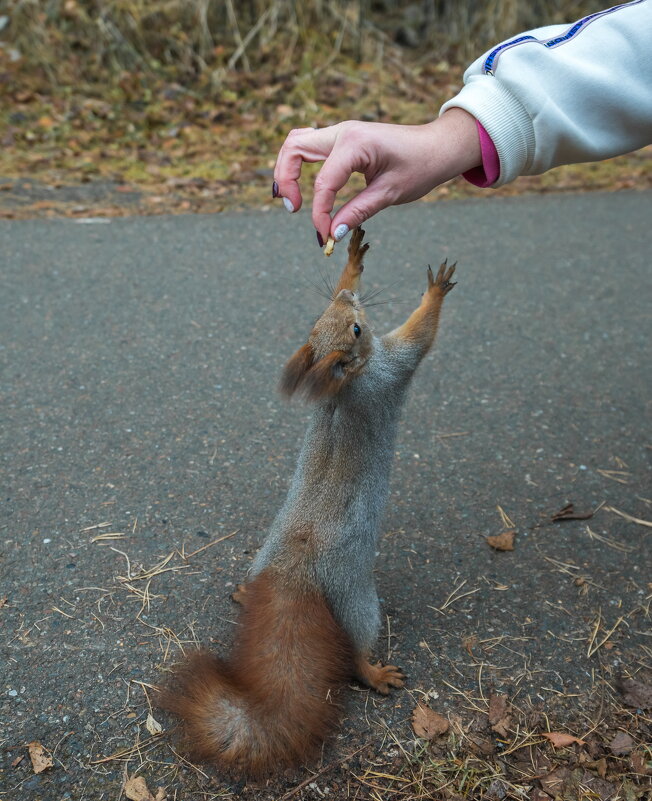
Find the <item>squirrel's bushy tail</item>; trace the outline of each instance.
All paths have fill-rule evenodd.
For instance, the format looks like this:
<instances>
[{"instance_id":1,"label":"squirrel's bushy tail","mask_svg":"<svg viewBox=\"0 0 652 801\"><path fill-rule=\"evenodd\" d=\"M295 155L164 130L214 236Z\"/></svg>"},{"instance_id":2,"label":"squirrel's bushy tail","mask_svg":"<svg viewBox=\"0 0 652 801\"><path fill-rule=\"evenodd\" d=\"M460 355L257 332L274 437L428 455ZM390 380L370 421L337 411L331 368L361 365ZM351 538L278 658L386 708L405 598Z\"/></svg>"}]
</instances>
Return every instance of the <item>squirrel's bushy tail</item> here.
<instances>
[{"instance_id":1,"label":"squirrel's bushy tail","mask_svg":"<svg viewBox=\"0 0 652 801\"><path fill-rule=\"evenodd\" d=\"M222 769L254 775L277 772L280 767L296 766L312 756L335 727L339 719L339 707L332 693L352 674L353 652L347 636L335 621L324 599L314 590L301 591L282 588L268 571L264 571L246 586L246 601L241 616L233 651L227 661L203 652L196 653L176 674L175 686L162 692L161 705L183 719L188 748L198 760L216 762Z\"/></svg>"}]
</instances>

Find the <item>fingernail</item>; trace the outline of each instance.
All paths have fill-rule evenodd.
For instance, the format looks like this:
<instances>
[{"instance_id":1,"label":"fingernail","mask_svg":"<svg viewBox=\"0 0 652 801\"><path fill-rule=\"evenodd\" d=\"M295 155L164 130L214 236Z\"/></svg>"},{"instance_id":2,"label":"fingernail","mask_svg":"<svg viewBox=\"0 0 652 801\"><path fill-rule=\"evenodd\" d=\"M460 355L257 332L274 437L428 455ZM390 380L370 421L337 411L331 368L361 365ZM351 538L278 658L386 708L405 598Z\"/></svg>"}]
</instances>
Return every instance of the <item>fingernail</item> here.
<instances>
[{"instance_id":1,"label":"fingernail","mask_svg":"<svg viewBox=\"0 0 652 801\"><path fill-rule=\"evenodd\" d=\"M272 198L277 198L279 195L279 189L278 185L276 181L274 181L272 187Z\"/></svg>"},{"instance_id":2,"label":"fingernail","mask_svg":"<svg viewBox=\"0 0 652 801\"><path fill-rule=\"evenodd\" d=\"M341 241L346 235L349 231L349 227L345 224L340 224L335 228L334 233L334 240L337 242Z\"/></svg>"},{"instance_id":3,"label":"fingernail","mask_svg":"<svg viewBox=\"0 0 652 801\"><path fill-rule=\"evenodd\" d=\"M316 231L316 237L320 248L324 246L324 242L322 237L319 231Z\"/></svg>"},{"instance_id":4,"label":"fingernail","mask_svg":"<svg viewBox=\"0 0 652 801\"><path fill-rule=\"evenodd\" d=\"M283 200L284 205L288 212L292 213L293 211L294 213L294 206L291 201L287 198L284 197Z\"/></svg>"}]
</instances>

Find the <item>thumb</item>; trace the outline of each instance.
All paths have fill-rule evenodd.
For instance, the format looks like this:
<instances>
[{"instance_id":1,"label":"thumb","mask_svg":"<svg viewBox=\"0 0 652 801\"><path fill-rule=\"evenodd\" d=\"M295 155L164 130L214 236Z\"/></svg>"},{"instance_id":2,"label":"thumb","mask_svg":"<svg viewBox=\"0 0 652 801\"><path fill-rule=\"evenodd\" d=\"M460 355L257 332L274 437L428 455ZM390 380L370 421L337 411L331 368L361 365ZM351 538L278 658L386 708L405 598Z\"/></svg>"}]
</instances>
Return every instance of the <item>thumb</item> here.
<instances>
[{"instance_id":1,"label":"thumb","mask_svg":"<svg viewBox=\"0 0 652 801\"><path fill-rule=\"evenodd\" d=\"M382 179L371 183L357 195L341 207L334 216L331 222L331 235L336 241L340 241L348 232L366 221L380 211L394 204L396 200L396 194Z\"/></svg>"}]
</instances>

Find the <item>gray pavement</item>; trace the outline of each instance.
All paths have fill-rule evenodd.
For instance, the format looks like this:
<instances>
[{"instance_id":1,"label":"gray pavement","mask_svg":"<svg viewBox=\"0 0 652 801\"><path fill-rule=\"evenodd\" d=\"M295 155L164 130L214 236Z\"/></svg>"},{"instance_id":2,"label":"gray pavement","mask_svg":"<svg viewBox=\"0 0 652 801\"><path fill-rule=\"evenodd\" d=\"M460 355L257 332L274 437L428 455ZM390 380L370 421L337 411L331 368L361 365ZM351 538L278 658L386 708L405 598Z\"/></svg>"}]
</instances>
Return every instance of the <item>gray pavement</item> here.
<instances>
[{"instance_id":1,"label":"gray pavement","mask_svg":"<svg viewBox=\"0 0 652 801\"><path fill-rule=\"evenodd\" d=\"M167 666L194 640L218 649L230 640L235 612L227 595L240 579L283 497L309 410L280 400L275 388L283 362L303 340L324 303L310 285L339 272L345 248L326 261L317 248L307 214L251 213L230 215L137 218L85 224L69 220L0 223L0 367L1 371L0 528L0 792L13 799L118 799L124 774L143 766L150 788L165 785L180 798L233 786L214 774L205 780L146 731L147 686L161 681ZM459 260L458 285L446 302L437 346L416 375L401 429L377 577L388 624L377 655L401 665L409 676L408 690L383 701L351 691L342 737L383 744L377 718L406 737L416 691L431 692L432 703L444 712L456 711L463 700L449 685L472 695L493 686L526 704L542 703L562 718L590 708L598 673L609 679L650 667L650 530L603 508L590 520L552 524L549 516L570 501L582 512L605 505L652 520L650 401L651 371L652 193L616 193L421 204L389 211L367 225L366 288L386 286L388 303L368 312L378 332L404 320L425 286L425 266L446 258ZM484 538L503 529L499 505L518 531L513 553L492 552ZM34 776L25 745L37 740L54 753L54 768ZM587 657L597 617L600 639L622 618L606 645ZM106 760L143 740L144 749ZM125 536L91 541L115 531Z\"/></svg>"}]
</instances>

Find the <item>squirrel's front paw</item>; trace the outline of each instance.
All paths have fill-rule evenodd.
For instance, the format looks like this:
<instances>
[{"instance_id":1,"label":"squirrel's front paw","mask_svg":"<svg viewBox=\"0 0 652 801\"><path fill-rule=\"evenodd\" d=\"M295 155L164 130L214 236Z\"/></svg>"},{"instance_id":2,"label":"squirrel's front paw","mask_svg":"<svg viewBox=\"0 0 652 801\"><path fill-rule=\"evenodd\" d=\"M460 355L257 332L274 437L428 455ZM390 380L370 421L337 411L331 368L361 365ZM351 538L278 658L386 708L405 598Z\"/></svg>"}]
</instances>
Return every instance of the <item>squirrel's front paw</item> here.
<instances>
[{"instance_id":1,"label":"squirrel's front paw","mask_svg":"<svg viewBox=\"0 0 652 801\"><path fill-rule=\"evenodd\" d=\"M391 688L399 688L403 686L405 677L397 666L387 665L383 666L380 662L375 665L370 664L368 661L361 659L357 661L357 676L360 681L379 693L385 695L389 694Z\"/></svg>"},{"instance_id":2,"label":"squirrel's front paw","mask_svg":"<svg viewBox=\"0 0 652 801\"><path fill-rule=\"evenodd\" d=\"M436 277L433 276L432 268L428 267L428 290L443 295L447 294L457 283L450 280L455 272L457 262L450 267L447 266L447 259L440 266Z\"/></svg>"}]
</instances>

